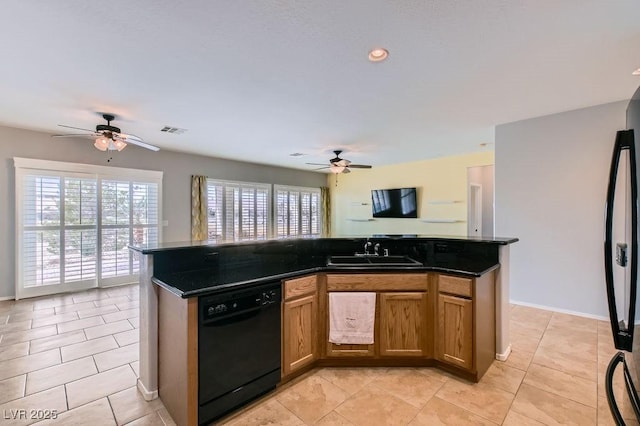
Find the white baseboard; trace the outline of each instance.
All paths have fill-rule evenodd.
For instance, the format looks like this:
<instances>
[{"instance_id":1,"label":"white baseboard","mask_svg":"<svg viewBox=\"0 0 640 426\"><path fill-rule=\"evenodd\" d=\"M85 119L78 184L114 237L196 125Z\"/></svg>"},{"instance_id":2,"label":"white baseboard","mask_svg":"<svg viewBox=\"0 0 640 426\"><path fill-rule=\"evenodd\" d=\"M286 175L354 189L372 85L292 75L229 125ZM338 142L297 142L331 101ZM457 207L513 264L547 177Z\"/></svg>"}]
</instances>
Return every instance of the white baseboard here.
<instances>
[{"instance_id":1,"label":"white baseboard","mask_svg":"<svg viewBox=\"0 0 640 426\"><path fill-rule=\"evenodd\" d=\"M15 300L15 297L13 296L7 296L3 297L0 297L0 301Z\"/></svg>"},{"instance_id":2,"label":"white baseboard","mask_svg":"<svg viewBox=\"0 0 640 426\"><path fill-rule=\"evenodd\" d=\"M138 377L137 382L137 387L143 397L146 401L150 401L158 398L159 397L158 392L158 390L151 391L147 390L142 382Z\"/></svg>"},{"instance_id":3,"label":"white baseboard","mask_svg":"<svg viewBox=\"0 0 640 426\"><path fill-rule=\"evenodd\" d=\"M508 358L511 352L511 344L509 344L506 350L502 353L496 353L496 359L500 361L506 361Z\"/></svg>"},{"instance_id":4,"label":"white baseboard","mask_svg":"<svg viewBox=\"0 0 640 426\"><path fill-rule=\"evenodd\" d=\"M569 310L541 305L518 301L510 300L510 304L518 305L535 308L543 310L561 313L573 315L588 318L599 320L609 321L609 317L590 314Z\"/></svg>"}]
</instances>

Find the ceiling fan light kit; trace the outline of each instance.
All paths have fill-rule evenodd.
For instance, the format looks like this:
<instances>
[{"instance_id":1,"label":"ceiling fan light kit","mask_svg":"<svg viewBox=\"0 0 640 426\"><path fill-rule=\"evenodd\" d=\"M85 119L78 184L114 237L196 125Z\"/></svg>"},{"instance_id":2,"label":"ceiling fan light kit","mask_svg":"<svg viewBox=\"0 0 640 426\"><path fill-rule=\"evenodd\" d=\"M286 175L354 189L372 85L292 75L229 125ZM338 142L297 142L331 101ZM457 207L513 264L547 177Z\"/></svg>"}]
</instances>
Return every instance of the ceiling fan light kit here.
<instances>
[{"instance_id":1,"label":"ceiling fan light kit","mask_svg":"<svg viewBox=\"0 0 640 426\"><path fill-rule=\"evenodd\" d=\"M124 141L118 140L108 139L104 137L99 137L95 140L94 147L101 151L122 151L127 145Z\"/></svg>"}]
</instances>

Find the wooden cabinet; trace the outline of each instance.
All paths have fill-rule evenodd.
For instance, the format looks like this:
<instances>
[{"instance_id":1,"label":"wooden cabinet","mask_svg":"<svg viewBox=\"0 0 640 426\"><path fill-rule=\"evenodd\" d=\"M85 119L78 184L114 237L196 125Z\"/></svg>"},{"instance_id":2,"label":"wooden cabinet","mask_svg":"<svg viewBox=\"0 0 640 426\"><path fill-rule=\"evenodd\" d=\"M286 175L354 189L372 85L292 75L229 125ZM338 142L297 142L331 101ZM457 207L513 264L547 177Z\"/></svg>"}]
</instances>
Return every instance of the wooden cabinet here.
<instances>
[{"instance_id":1,"label":"wooden cabinet","mask_svg":"<svg viewBox=\"0 0 640 426\"><path fill-rule=\"evenodd\" d=\"M423 357L427 355L427 342L431 325L428 319L428 301L427 292L385 292L379 294L379 351L381 356L414 357Z\"/></svg>"},{"instance_id":2,"label":"wooden cabinet","mask_svg":"<svg viewBox=\"0 0 640 426\"><path fill-rule=\"evenodd\" d=\"M358 357L370 359L379 359L383 357L408 357L415 358L431 356L433 331L432 309L429 302L429 282L428 275L424 273L398 274L381 273L377 274L327 274L326 280L328 292L355 291L376 292L377 297L375 322L374 345L336 344L326 341L326 356L330 358L351 358ZM330 309L327 302L327 317ZM329 324L326 320L327 336ZM328 294L322 297L328 298Z\"/></svg>"},{"instance_id":3,"label":"wooden cabinet","mask_svg":"<svg viewBox=\"0 0 640 426\"><path fill-rule=\"evenodd\" d=\"M472 351L473 347L473 337L472 332L473 314L472 301L461 297L438 293L438 344L437 357L441 360L458 366L467 369L471 369L473 365Z\"/></svg>"},{"instance_id":4,"label":"wooden cabinet","mask_svg":"<svg viewBox=\"0 0 640 426\"><path fill-rule=\"evenodd\" d=\"M316 365L327 366L438 366L473 381L479 380L495 358L495 276L493 271L476 278L436 273L367 273L338 273L320 274L284 281L282 312L282 368L283 380L288 380ZM329 342L329 296L330 292L376 292L376 306L373 344L336 344Z\"/></svg>"},{"instance_id":5,"label":"wooden cabinet","mask_svg":"<svg viewBox=\"0 0 640 426\"><path fill-rule=\"evenodd\" d=\"M437 291L437 298L436 315L437 319L436 338L436 358L444 363L464 369L468 372L477 380L485 373L495 357L495 296L494 273L491 272L475 279L441 274L436 275Z\"/></svg>"},{"instance_id":6,"label":"wooden cabinet","mask_svg":"<svg viewBox=\"0 0 640 426\"><path fill-rule=\"evenodd\" d=\"M282 343L282 373L283 377L314 363L318 357L318 300L316 275L285 281L284 285L284 299L282 313L283 322Z\"/></svg>"}]
</instances>

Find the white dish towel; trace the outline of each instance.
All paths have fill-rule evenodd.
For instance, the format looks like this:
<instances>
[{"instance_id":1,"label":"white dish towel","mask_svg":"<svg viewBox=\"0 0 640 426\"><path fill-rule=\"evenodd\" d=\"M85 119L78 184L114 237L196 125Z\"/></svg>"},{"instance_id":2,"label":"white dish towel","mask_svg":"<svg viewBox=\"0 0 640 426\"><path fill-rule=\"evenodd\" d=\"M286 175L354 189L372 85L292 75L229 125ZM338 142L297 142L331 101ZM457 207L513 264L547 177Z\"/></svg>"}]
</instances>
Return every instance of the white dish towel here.
<instances>
[{"instance_id":1,"label":"white dish towel","mask_svg":"<svg viewBox=\"0 0 640 426\"><path fill-rule=\"evenodd\" d=\"M330 328L329 337L329 341L336 344L374 344L374 326L376 297L376 293L372 292L329 292L329 299Z\"/></svg>"}]
</instances>

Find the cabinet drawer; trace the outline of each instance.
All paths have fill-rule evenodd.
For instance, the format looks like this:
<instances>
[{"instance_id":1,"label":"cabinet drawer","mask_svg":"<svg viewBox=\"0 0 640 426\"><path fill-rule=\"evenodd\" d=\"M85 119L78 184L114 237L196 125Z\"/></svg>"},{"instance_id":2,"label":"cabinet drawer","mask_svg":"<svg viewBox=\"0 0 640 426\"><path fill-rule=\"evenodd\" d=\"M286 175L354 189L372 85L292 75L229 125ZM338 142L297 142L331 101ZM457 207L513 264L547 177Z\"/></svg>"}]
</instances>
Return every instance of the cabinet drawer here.
<instances>
[{"instance_id":1,"label":"cabinet drawer","mask_svg":"<svg viewBox=\"0 0 640 426\"><path fill-rule=\"evenodd\" d=\"M472 279L443 275L439 275L438 282L438 291L466 297L472 297Z\"/></svg>"},{"instance_id":2,"label":"cabinet drawer","mask_svg":"<svg viewBox=\"0 0 640 426\"><path fill-rule=\"evenodd\" d=\"M424 291L428 289L428 279L426 273L391 274L386 273L380 274L327 274L327 291Z\"/></svg>"},{"instance_id":3,"label":"cabinet drawer","mask_svg":"<svg viewBox=\"0 0 640 426\"><path fill-rule=\"evenodd\" d=\"M367 345L365 344L336 344L331 342L327 342L327 357L373 357L375 354L375 348L374 344Z\"/></svg>"},{"instance_id":4,"label":"cabinet drawer","mask_svg":"<svg viewBox=\"0 0 640 426\"><path fill-rule=\"evenodd\" d=\"M297 297L316 292L317 287L317 283L316 276L312 275L313 276L308 276L290 280L284 281L284 299L287 300Z\"/></svg>"}]
</instances>

